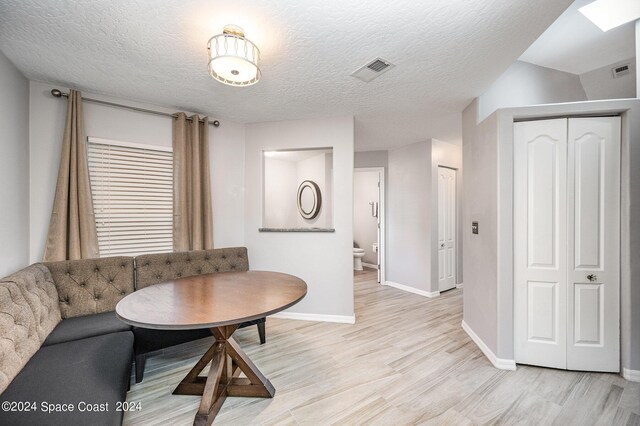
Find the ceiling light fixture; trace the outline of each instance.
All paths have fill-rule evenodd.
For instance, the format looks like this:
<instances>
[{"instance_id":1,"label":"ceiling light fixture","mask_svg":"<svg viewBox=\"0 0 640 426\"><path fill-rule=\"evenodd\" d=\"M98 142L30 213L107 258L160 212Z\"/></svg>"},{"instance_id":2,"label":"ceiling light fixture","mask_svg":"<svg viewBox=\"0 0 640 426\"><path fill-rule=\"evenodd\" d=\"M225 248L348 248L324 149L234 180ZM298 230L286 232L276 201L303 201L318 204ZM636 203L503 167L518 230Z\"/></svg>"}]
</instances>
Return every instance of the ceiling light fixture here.
<instances>
[{"instance_id":1,"label":"ceiling light fixture","mask_svg":"<svg viewBox=\"0 0 640 426\"><path fill-rule=\"evenodd\" d=\"M578 9L580 12L597 26L604 32L640 18L640 1L636 0L597 0Z\"/></svg>"},{"instance_id":2,"label":"ceiling light fixture","mask_svg":"<svg viewBox=\"0 0 640 426\"><path fill-rule=\"evenodd\" d=\"M212 37L208 42L207 48L209 57L208 68L209 74L216 80L222 83L233 86L249 86L258 82L261 76L261 72L259 66L260 52L257 46L245 37L243 29L235 25L226 25L223 30L223 33Z\"/></svg>"}]
</instances>

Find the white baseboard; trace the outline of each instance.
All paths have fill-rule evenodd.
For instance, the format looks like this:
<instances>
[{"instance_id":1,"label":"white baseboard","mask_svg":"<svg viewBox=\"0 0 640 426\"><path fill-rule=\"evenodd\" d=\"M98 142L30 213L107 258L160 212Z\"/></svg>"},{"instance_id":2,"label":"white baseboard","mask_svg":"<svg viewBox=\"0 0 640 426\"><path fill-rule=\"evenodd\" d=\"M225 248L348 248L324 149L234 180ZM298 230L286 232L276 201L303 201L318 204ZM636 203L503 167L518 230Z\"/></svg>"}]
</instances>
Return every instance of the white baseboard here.
<instances>
[{"instance_id":1,"label":"white baseboard","mask_svg":"<svg viewBox=\"0 0 640 426\"><path fill-rule=\"evenodd\" d=\"M368 263L362 262L362 264L365 268L366 267L374 269L376 269L377 271L378 267L377 265Z\"/></svg>"},{"instance_id":2,"label":"white baseboard","mask_svg":"<svg viewBox=\"0 0 640 426\"><path fill-rule=\"evenodd\" d=\"M306 321L310 321L327 322L336 323L355 324L356 321L355 314L350 316L344 315L336 315L314 314L304 313L284 312L281 312L271 315L271 317L281 319L301 320Z\"/></svg>"},{"instance_id":3,"label":"white baseboard","mask_svg":"<svg viewBox=\"0 0 640 426\"><path fill-rule=\"evenodd\" d=\"M622 375L626 380L634 382L640 382L640 370L634 370L623 368Z\"/></svg>"},{"instance_id":4,"label":"white baseboard","mask_svg":"<svg viewBox=\"0 0 640 426\"><path fill-rule=\"evenodd\" d=\"M498 358L480 338L468 325L463 319L462 323L462 327L464 330L484 354L494 366L499 369L508 370L516 370L516 364L514 360L504 359Z\"/></svg>"},{"instance_id":5,"label":"white baseboard","mask_svg":"<svg viewBox=\"0 0 640 426\"><path fill-rule=\"evenodd\" d=\"M385 285L392 287L422 296L432 298L436 297L440 295L440 291L433 292L429 292L411 287L403 284L396 283L392 281L385 281Z\"/></svg>"},{"instance_id":6,"label":"white baseboard","mask_svg":"<svg viewBox=\"0 0 640 426\"><path fill-rule=\"evenodd\" d=\"M462 283L460 283L456 285L456 288L460 289L463 288L464 284Z\"/></svg>"}]
</instances>

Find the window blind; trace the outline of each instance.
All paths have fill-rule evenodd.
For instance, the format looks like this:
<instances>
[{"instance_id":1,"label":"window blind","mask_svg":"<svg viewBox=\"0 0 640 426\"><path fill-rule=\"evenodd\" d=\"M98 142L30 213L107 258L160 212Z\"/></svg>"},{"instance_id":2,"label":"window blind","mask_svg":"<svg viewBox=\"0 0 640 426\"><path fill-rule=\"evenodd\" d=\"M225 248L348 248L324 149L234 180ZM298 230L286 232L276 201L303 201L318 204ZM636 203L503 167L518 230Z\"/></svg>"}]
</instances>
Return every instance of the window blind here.
<instances>
[{"instance_id":1,"label":"window blind","mask_svg":"<svg viewBox=\"0 0 640 426\"><path fill-rule=\"evenodd\" d=\"M113 141L89 137L88 142L88 161L92 195L98 238L100 257L117 256L134 256L142 254L169 252L173 251L173 154L170 148Z\"/></svg>"}]
</instances>

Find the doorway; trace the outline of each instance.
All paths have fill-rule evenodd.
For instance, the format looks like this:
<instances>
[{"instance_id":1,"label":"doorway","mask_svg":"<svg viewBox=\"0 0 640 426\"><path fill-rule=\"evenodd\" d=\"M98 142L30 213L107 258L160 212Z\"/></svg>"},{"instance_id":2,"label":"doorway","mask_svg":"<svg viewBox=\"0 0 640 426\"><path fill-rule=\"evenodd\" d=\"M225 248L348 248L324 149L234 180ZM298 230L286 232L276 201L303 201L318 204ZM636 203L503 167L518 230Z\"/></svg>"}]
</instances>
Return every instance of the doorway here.
<instances>
[{"instance_id":1,"label":"doorway","mask_svg":"<svg viewBox=\"0 0 640 426\"><path fill-rule=\"evenodd\" d=\"M356 244L364 253L361 262L363 267L377 270L377 283L384 283L385 277L385 213L384 196L385 192L384 167L372 167L370 168L354 168L354 205L353 232L354 248Z\"/></svg>"},{"instance_id":2,"label":"doorway","mask_svg":"<svg viewBox=\"0 0 640 426\"><path fill-rule=\"evenodd\" d=\"M456 288L457 251L456 230L457 232L456 207L456 189L457 181L456 170L448 167L438 166L438 281L438 287L440 292Z\"/></svg>"},{"instance_id":3,"label":"doorway","mask_svg":"<svg viewBox=\"0 0 640 426\"><path fill-rule=\"evenodd\" d=\"M590 117L586 118L564 118L514 123L514 277L515 361L520 363L575 370L618 372L620 368L620 167L621 117Z\"/></svg>"}]
</instances>

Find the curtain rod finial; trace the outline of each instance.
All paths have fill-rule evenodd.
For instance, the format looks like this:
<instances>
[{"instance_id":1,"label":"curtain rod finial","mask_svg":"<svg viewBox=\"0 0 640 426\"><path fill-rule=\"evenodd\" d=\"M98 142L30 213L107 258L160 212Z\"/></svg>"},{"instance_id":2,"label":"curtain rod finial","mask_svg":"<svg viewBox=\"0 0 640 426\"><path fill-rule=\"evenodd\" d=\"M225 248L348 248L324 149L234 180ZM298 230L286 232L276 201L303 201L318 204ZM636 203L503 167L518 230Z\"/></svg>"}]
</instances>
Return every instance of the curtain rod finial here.
<instances>
[{"instance_id":1,"label":"curtain rod finial","mask_svg":"<svg viewBox=\"0 0 640 426\"><path fill-rule=\"evenodd\" d=\"M57 89L52 89L51 92L52 96L57 97L59 97L58 98L62 96L62 94L61 90Z\"/></svg>"},{"instance_id":2,"label":"curtain rod finial","mask_svg":"<svg viewBox=\"0 0 640 426\"><path fill-rule=\"evenodd\" d=\"M220 126L220 122L217 120L213 121L213 123L214 127L218 127Z\"/></svg>"}]
</instances>

